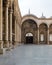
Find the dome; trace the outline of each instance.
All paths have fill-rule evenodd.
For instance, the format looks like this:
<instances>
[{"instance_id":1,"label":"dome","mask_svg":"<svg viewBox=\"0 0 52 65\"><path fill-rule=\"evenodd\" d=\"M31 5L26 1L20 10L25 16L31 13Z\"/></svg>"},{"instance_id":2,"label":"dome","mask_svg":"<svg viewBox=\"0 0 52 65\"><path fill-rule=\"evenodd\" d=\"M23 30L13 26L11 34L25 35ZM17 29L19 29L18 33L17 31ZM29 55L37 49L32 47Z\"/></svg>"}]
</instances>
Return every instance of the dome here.
<instances>
[{"instance_id":1,"label":"dome","mask_svg":"<svg viewBox=\"0 0 52 65\"><path fill-rule=\"evenodd\" d=\"M46 18L43 14L43 12L41 18Z\"/></svg>"},{"instance_id":2,"label":"dome","mask_svg":"<svg viewBox=\"0 0 52 65\"><path fill-rule=\"evenodd\" d=\"M39 18L38 17L32 14L27 14L24 16L22 17L30 16L31 18L31 16L35 18Z\"/></svg>"},{"instance_id":3,"label":"dome","mask_svg":"<svg viewBox=\"0 0 52 65\"><path fill-rule=\"evenodd\" d=\"M52 17L52 16L50 17L51 19Z\"/></svg>"}]
</instances>

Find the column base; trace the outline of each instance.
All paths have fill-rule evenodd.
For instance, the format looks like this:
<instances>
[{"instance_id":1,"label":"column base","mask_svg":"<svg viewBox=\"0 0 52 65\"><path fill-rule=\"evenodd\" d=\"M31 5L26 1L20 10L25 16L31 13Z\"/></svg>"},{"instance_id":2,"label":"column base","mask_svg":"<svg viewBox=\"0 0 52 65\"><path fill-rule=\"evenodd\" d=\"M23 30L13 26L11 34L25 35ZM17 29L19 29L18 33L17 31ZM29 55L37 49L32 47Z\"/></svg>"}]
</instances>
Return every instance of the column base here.
<instances>
[{"instance_id":1,"label":"column base","mask_svg":"<svg viewBox=\"0 0 52 65\"><path fill-rule=\"evenodd\" d=\"M3 42L4 41L0 40L0 54L3 54L4 53L3 46Z\"/></svg>"},{"instance_id":2,"label":"column base","mask_svg":"<svg viewBox=\"0 0 52 65\"><path fill-rule=\"evenodd\" d=\"M4 45L3 43L4 47L4 48L8 48L9 46L9 41L4 41Z\"/></svg>"},{"instance_id":3,"label":"column base","mask_svg":"<svg viewBox=\"0 0 52 65\"><path fill-rule=\"evenodd\" d=\"M40 44L38 40L38 46Z\"/></svg>"},{"instance_id":4,"label":"column base","mask_svg":"<svg viewBox=\"0 0 52 65\"><path fill-rule=\"evenodd\" d=\"M19 41L18 40L16 44L18 45L18 46L23 44L23 43Z\"/></svg>"},{"instance_id":5,"label":"column base","mask_svg":"<svg viewBox=\"0 0 52 65\"><path fill-rule=\"evenodd\" d=\"M15 41L14 44L17 45L17 41Z\"/></svg>"},{"instance_id":6,"label":"column base","mask_svg":"<svg viewBox=\"0 0 52 65\"><path fill-rule=\"evenodd\" d=\"M12 41L9 42L9 47L12 48Z\"/></svg>"},{"instance_id":7,"label":"column base","mask_svg":"<svg viewBox=\"0 0 52 65\"><path fill-rule=\"evenodd\" d=\"M3 42L4 41L0 40L0 48L3 48Z\"/></svg>"},{"instance_id":8,"label":"column base","mask_svg":"<svg viewBox=\"0 0 52 65\"><path fill-rule=\"evenodd\" d=\"M0 48L0 54L3 54L4 52L4 50Z\"/></svg>"},{"instance_id":9,"label":"column base","mask_svg":"<svg viewBox=\"0 0 52 65\"><path fill-rule=\"evenodd\" d=\"M9 42L10 41L4 41L3 48L7 50L5 51L10 51Z\"/></svg>"}]
</instances>

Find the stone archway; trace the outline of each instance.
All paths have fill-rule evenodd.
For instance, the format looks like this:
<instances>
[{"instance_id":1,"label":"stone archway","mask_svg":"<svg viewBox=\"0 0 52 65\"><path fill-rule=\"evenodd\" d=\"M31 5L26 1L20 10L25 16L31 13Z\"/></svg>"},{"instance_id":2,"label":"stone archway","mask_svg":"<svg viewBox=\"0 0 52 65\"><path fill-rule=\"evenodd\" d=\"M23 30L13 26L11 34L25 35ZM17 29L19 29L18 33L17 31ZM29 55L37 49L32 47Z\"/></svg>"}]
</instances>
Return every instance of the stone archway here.
<instances>
[{"instance_id":1,"label":"stone archway","mask_svg":"<svg viewBox=\"0 0 52 65\"><path fill-rule=\"evenodd\" d=\"M49 44L52 44L52 24L50 24L49 29Z\"/></svg>"},{"instance_id":2,"label":"stone archway","mask_svg":"<svg viewBox=\"0 0 52 65\"><path fill-rule=\"evenodd\" d=\"M47 38L48 32L47 34L48 27L45 23L41 23L43 24L40 24L39 29L39 43L42 44L47 44L47 40L48 36Z\"/></svg>"},{"instance_id":3,"label":"stone archway","mask_svg":"<svg viewBox=\"0 0 52 65\"><path fill-rule=\"evenodd\" d=\"M38 31L37 25L35 21L31 19L29 19L25 20L22 24L21 31L21 41L22 43L26 43L27 42L26 39L26 34L28 33L32 33L33 34L33 38L32 36L28 37L30 36L27 37L31 39L31 37L33 41L28 41L30 42L34 42L32 43L37 44L38 43L37 39L38 40L37 36L38 38L37 34L38 35L37 29Z\"/></svg>"}]
</instances>

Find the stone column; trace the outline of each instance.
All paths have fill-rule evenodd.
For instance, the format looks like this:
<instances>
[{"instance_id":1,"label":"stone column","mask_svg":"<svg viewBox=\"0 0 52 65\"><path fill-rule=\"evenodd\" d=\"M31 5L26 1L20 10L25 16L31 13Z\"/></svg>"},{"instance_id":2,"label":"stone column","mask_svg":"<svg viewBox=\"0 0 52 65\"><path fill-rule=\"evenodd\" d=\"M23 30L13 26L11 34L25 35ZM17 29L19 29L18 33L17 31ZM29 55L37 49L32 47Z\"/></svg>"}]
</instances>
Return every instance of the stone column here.
<instances>
[{"instance_id":1,"label":"stone column","mask_svg":"<svg viewBox=\"0 0 52 65\"><path fill-rule=\"evenodd\" d=\"M15 45L17 42L17 24L15 19Z\"/></svg>"},{"instance_id":2,"label":"stone column","mask_svg":"<svg viewBox=\"0 0 52 65\"><path fill-rule=\"evenodd\" d=\"M38 27L38 46L39 44L39 25Z\"/></svg>"},{"instance_id":3,"label":"stone column","mask_svg":"<svg viewBox=\"0 0 52 65\"><path fill-rule=\"evenodd\" d=\"M6 47L8 48L9 47L8 36L8 2L6 5Z\"/></svg>"},{"instance_id":4,"label":"stone column","mask_svg":"<svg viewBox=\"0 0 52 65\"><path fill-rule=\"evenodd\" d=\"M12 12L13 14L12 6L13 0L11 0L11 4L10 13L10 47L12 47Z\"/></svg>"},{"instance_id":5,"label":"stone column","mask_svg":"<svg viewBox=\"0 0 52 65\"><path fill-rule=\"evenodd\" d=\"M2 10L3 10L2 2L4 1L0 0L0 48L3 48L2 37L2 28L3 16Z\"/></svg>"},{"instance_id":6,"label":"stone column","mask_svg":"<svg viewBox=\"0 0 52 65\"><path fill-rule=\"evenodd\" d=\"M48 34L47 39L48 37L47 42L49 46L49 25L48 27Z\"/></svg>"},{"instance_id":7,"label":"stone column","mask_svg":"<svg viewBox=\"0 0 52 65\"><path fill-rule=\"evenodd\" d=\"M2 27L3 23L2 25L3 21L3 11L2 13L3 9L3 5L2 7L3 0L0 0L0 54L3 54L3 44L2 35L2 31L3 25Z\"/></svg>"},{"instance_id":8,"label":"stone column","mask_svg":"<svg viewBox=\"0 0 52 65\"><path fill-rule=\"evenodd\" d=\"M10 48L12 45L12 14L13 12L11 8L10 13Z\"/></svg>"}]
</instances>

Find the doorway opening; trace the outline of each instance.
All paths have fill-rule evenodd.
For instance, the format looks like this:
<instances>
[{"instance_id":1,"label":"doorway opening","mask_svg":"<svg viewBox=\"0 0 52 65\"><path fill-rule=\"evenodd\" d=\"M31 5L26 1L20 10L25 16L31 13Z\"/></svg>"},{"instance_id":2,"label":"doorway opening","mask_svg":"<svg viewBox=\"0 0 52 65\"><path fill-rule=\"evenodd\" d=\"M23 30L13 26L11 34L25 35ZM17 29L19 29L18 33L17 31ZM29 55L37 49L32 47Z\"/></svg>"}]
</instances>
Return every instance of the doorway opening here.
<instances>
[{"instance_id":1,"label":"doorway opening","mask_svg":"<svg viewBox=\"0 0 52 65\"><path fill-rule=\"evenodd\" d=\"M31 33L27 33L26 36L26 44L33 44L33 34Z\"/></svg>"}]
</instances>

